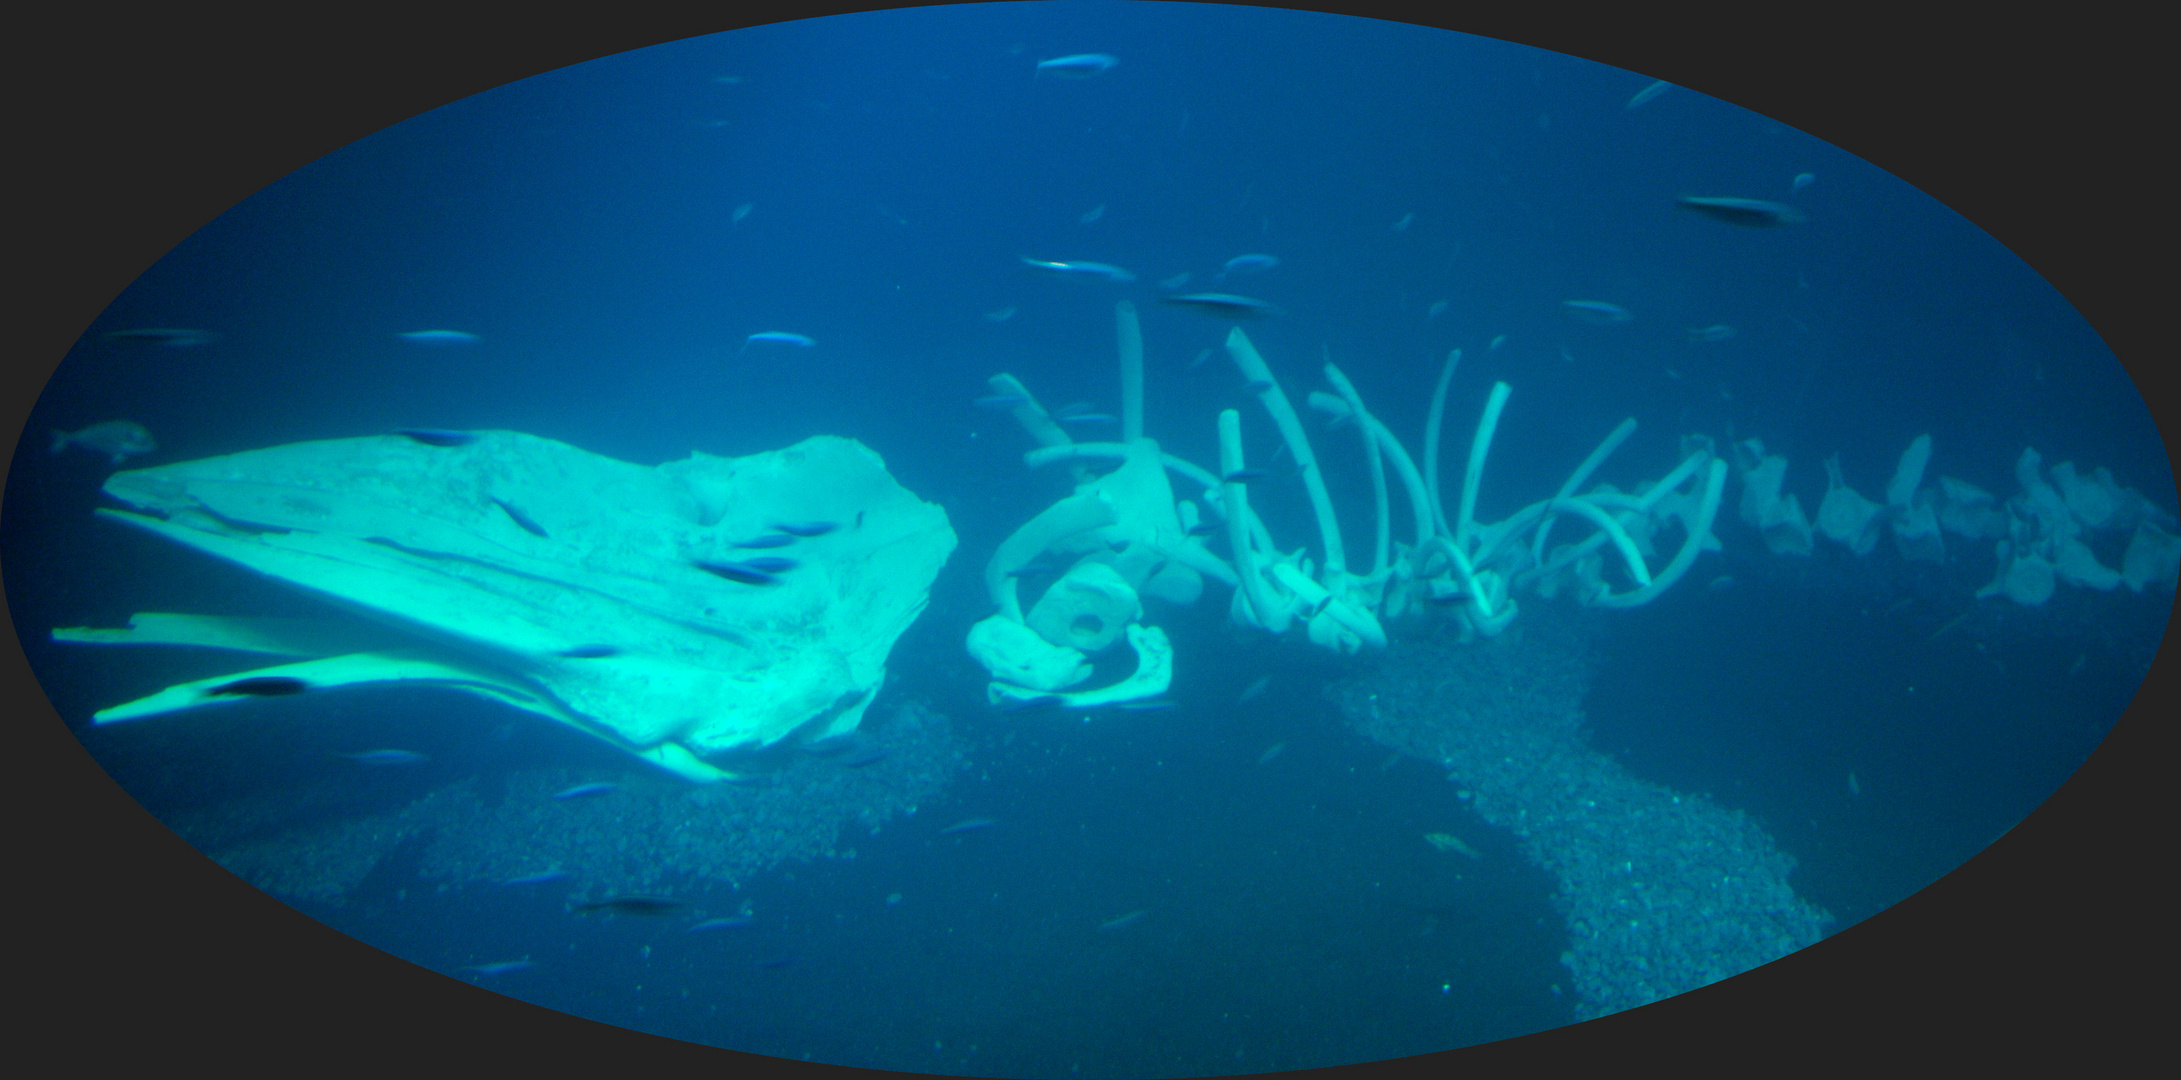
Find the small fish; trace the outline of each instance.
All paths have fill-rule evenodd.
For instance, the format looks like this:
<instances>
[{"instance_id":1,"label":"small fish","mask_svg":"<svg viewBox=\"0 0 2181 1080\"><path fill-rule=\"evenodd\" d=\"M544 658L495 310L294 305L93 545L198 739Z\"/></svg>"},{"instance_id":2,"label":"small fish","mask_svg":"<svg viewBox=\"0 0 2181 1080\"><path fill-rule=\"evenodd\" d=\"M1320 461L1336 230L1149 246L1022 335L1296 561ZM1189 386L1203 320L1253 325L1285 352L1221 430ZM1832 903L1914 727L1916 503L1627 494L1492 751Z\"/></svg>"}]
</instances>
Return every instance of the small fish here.
<instances>
[{"instance_id":1,"label":"small fish","mask_svg":"<svg viewBox=\"0 0 2181 1080\"><path fill-rule=\"evenodd\" d=\"M808 741L801 744L798 749L807 754L820 757L828 757L843 753L852 748L864 744L864 740L858 733L851 731Z\"/></svg>"},{"instance_id":2,"label":"small fish","mask_svg":"<svg viewBox=\"0 0 2181 1080\"><path fill-rule=\"evenodd\" d=\"M1689 340L1693 342L1715 343L1727 340L1735 336L1736 332L1733 327L1725 324L1717 324L1701 328L1690 328L1689 333Z\"/></svg>"},{"instance_id":3,"label":"small fish","mask_svg":"<svg viewBox=\"0 0 2181 1080\"><path fill-rule=\"evenodd\" d=\"M811 538L824 535L835 530L839 527L837 523L828 521L810 521L808 522L775 522L770 527L779 532L802 538Z\"/></svg>"},{"instance_id":4,"label":"small fish","mask_svg":"<svg viewBox=\"0 0 2181 1080\"><path fill-rule=\"evenodd\" d=\"M772 549L787 546L796 542L797 537L789 534L777 532L758 536L748 540L732 542L731 546L737 549L756 550Z\"/></svg>"},{"instance_id":5,"label":"small fish","mask_svg":"<svg viewBox=\"0 0 2181 1080\"><path fill-rule=\"evenodd\" d=\"M1001 394L982 397L975 399L974 404L984 408L1009 408L1028 403L1029 399L1023 395L1013 394Z\"/></svg>"},{"instance_id":6,"label":"small fish","mask_svg":"<svg viewBox=\"0 0 2181 1080\"><path fill-rule=\"evenodd\" d=\"M112 464L119 465L129 456L149 453L157 448L156 442L146 428L132 421L114 420L90 425L75 432L53 431L49 453L59 455L72 446L108 455Z\"/></svg>"},{"instance_id":7,"label":"small fish","mask_svg":"<svg viewBox=\"0 0 2181 1080\"><path fill-rule=\"evenodd\" d=\"M1257 760L1257 764L1261 766L1269 763L1279 757L1287 745L1283 741L1274 743L1263 752Z\"/></svg>"},{"instance_id":8,"label":"small fish","mask_svg":"<svg viewBox=\"0 0 2181 1080\"><path fill-rule=\"evenodd\" d=\"M1062 262L1033 259L1021 256L1021 262L1032 268L1064 276L1097 278L1116 283L1128 283L1136 280L1135 275L1124 269L1107 264L1092 262Z\"/></svg>"},{"instance_id":9,"label":"small fish","mask_svg":"<svg viewBox=\"0 0 2181 1080\"><path fill-rule=\"evenodd\" d=\"M1133 925L1143 919L1148 913L1147 909L1137 909L1101 922L1098 926L1098 931L1107 932L1123 929Z\"/></svg>"},{"instance_id":10,"label":"small fish","mask_svg":"<svg viewBox=\"0 0 2181 1080\"><path fill-rule=\"evenodd\" d=\"M1272 390L1275 384L1270 380L1251 380L1245 384L1245 389L1252 393L1263 393Z\"/></svg>"},{"instance_id":11,"label":"small fish","mask_svg":"<svg viewBox=\"0 0 2181 1080\"><path fill-rule=\"evenodd\" d=\"M839 760L839 764L846 768L863 768L885 760L889 755L887 750L882 747L874 745L864 745L850 752Z\"/></svg>"},{"instance_id":12,"label":"small fish","mask_svg":"<svg viewBox=\"0 0 2181 1080\"><path fill-rule=\"evenodd\" d=\"M1504 334L1500 334L1492 338L1488 345L1487 352L1496 351L1508 339L1508 335Z\"/></svg>"},{"instance_id":13,"label":"small fish","mask_svg":"<svg viewBox=\"0 0 2181 1080\"><path fill-rule=\"evenodd\" d=\"M1390 227L1390 231L1394 231L1398 232L1405 231L1412 223L1416 215L1412 212L1405 214Z\"/></svg>"},{"instance_id":14,"label":"small fish","mask_svg":"<svg viewBox=\"0 0 2181 1080\"><path fill-rule=\"evenodd\" d=\"M1221 523L1206 521L1189 528L1187 535L1194 537L1201 537L1211 535L1223 531L1225 526Z\"/></svg>"},{"instance_id":15,"label":"small fish","mask_svg":"<svg viewBox=\"0 0 2181 1080\"><path fill-rule=\"evenodd\" d=\"M780 957L759 962L757 966L763 970L780 970L794 963L794 957Z\"/></svg>"},{"instance_id":16,"label":"small fish","mask_svg":"<svg viewBox=\"0 0 2181 1080\"><path fill-rule=\"evenodd\" d=\"M746 351L751 344L763 343L787 345L803 348L809 348L815 345L815 340L803 334L781 331L768 331L751 334L746 339L742 349Z\"/></svg>"},{"instance_id":17,"label":"small fish","mask_svg":"<svg viewBox=\"0 0 2181 1080\"><path fill-rule=\"evenodd\" d=\"M1711 580L1707 585L1707 590L1713 592L1720 592L1731 588L1736 584L1736 580L1730 575L1721 575Z\"/></svg>"},{"instance_id":18,"label":"small fish","mask_svg":"<svg viewBox=\"0 0 2181 1080\"><path fill-rule=\"evenodd\" d=\"M1168 290L1177 290L1187 285L1192 280L1193 274L1186 271L1162 280L1158 284L1160 288Z\"/></svg>"},{"instance_id":19,"label":"small fish","mask_svg":"<svg viewBox=\"0 0 2181 1080\"><path fill-rule=\"evenodd\" d=\"M1428 833L1424 838L1434 849L1443 853L1457 853L1472 859L1483 859L1482 853L1458 837L1447 833Z\"/></svg>"},{"instance_id":20,"label":"small fish","mask_svg":"<svg viewBox=\"0 0 2181 1080\"><path fill-rule=\"evenodd\" d=\"M1228 260L1224 265L1221 276L1237 273L1258 273L1275 268L1281 263L1277 257L1265 254L1244 254Z\"/></svg>"},{"instance_id":21,"label":"small fish","mask_svg":"<svg viewBox=\"0 0 2181 1080\"><path fill-rule=\"evenodd\" d=\"M1622 306L1608 302L1591 300L1566 300L1560 304L1564 313L1581 321L1602 325L1625 323L1632 319L1631 313Z\"/></svg>"},{"instance_id":22,"label":"small fish","mask_svg":"<svg viewBox=\"0 0 2181 1080\"><path fill-rule=\"evenodd\" d=\"M990 818L968 818L939 830L938 835L953 835L987 829L997 825L998 820Z\"/></svg>"},{"instance_id":23,"label":"small fish","mask_svg":"<svg viewBox=\"0 0 2181 1080\"><path fill-rule=\"evenodd\" d=\"M160 344L172 348L191 347L206 344L218 340L218 334L204 330L181 328L141 328L106 332L102 337L111 341L140 341Z\"/></svg>"},{"instance_id":24,"label":"small fish","mask_svg":"<svg viewBox=\"0 0 2181 1080\"><path fill-rule=\"evenodd\" d=\"M478 335L456 330L432 329L397 333L395 337L409 344L431 347L466 346L474 344L481 340Z\"/></svg>"},{"instance_id":25,"label":"small fish","mask_svg":"<svg viewBox=\"0 0 2181 1080\"><path fill-rule=\"evenodd\" d=\"M984 313L984 318L989 321L996 322L1004 322L1016 315L1019 310L1015 307L1005 307Z\"/></svg>"},{"instance_id":26,"label":"small fish","mask_svg":"<svg viewBox=\"0 0 2181 1080\"><path fill-rule=\"evenodd\" d=\"M1160 711L1169 710L1177 707L1177 703L1170 700L1156 699L1126 702L1119 704L1118 708L1124 711L1137 712Z\"/></svg>"},{"instance_id":27,"label":"small fish","mask_svg":"<svg viewBox=\"0 0 2181 1080\"><path fill-rule=\"evenodd\" d=\"M1205 314L1231 319L1256 319L1278 314L1278 309L1265 301L1231 294L1217 293L1196 293L1162 297L1166 303L1190 308Z\"/></svg>"},{"instance_id":28,"label":"small fish","mask_svg":"<svg viewBox=\"0 0 2181 1080\"><path fill-rule=\"evenodd\" d=\"M428 757L420 753L396 749L378 749L340 754L343 759L360 764L375 766L395 766L421 764L429 761Z\"/></svg>"},{"instance_id":29,"label":"small fish","mask_svg":"<svg viewBox=\"0 0 2181 1080\"><path fill-rule=\"evenodd\" d=\"M1041 61L1036 64L1036 75L1050 74L1063 78L1086 79L1103 74L1119 64L1117 58L1109 54L1095 53L1070 55Z\"/></svg>"},{"instance_id":30,"label":"small fish","mask_svg":"<svg viewBox=\"0 0 2181 1080\"><path fill-rule=\"evenodd\" d=\"M1078 216L1079 224L1089 224L1094 223L1102 218L1106 209L1106 204L1101 204Z\"/></svg>"},{"instance_id":31,"label":"small fish","mask_svg":"<svg viewBox=\"0 0 2181 1080\"><path fill-rule=\"evenodd\" d=\"M734 562L713 562L694 559L693 565L702 570L733 582L750 585L768 586L781 584L780 579L770 574L745 567Z\"/></svg>"},{"instance_id":32,"label":"small fish","mask_svg":"<svg viewBox=\"0 0 2181 1080\"><path fill-rule=\"evenodd\" d=\"M1264 675L1253 681L1241 692L1236 701L1237 705L1245 704L1263 695L1269 686L1272 679L1272 675Z\"/></svg>"},{"instance_id":33,"label":"small fish","mask_svg":"<svg viewBox=\"0 0 2181 1080\"><path fill-rule=\"evenodd\" d=\"M436 429L398 429L395 434L404 436L424 445L443 448L459 447L473 443L478 437L476 433Z\"/></svg>"},{"instance_id":34,"label":"small fish","mask_svg":"<svg viewBox=\"0 0 2181 1080\"><path fill-rule=\"evenodd\" d=\"M739 566L744 569L762 574L775 575L795 569L799 564L797 560L781 556L764 556L740 561Z\"/></svg>"},{"instance_id":35,"label":"small fish","mask_svg":"<svg viewBox=\"0 0 2181 1080\"><path fill-rule=\"evenodd\" d=\"M550 870L508 879L502 883L503 887L517 887L541 884L570 879L573 874L564 870Z\"/></svg>"},{"instance_id":36,"label":"small fish","mask_svg":"<svg viewBox=\"0 0 2181 1080\"><path fill-rule=\"evenodd\" d=\"M737 206L732 212L730 226L737 225L749 215L754 209L754 203L745 203Z\"/></svg>"},{"instance_id":37,"label":"small fish","mask_svg":"<svg viewBox=\"0 0 2181 1080\"><path fill-rule=\"evenodd\" d=\"M753 925L754 919L747 915L711 918L688 927L685 932L692 933L722 929L741 928Z\"/></svg>"},{"instance_id":38,"label":"small fish","mask_svg":"<svg viewBox=\"0 0 2181 1080\"><path fill-rule=\"evenodd\" d=\"M549 798L556 801L564 801L607 794L620 790L620 785L610 782L588 782L574 785L553 794Z\"/></svg>"},{"instance_id":39,"label":"small fish","mask_svg":"<svg viewBox=\"0 0 2181 1080\"><path fill-rule=\"evenodd\" d=\"M507 961L465 966L458 970L472 972L482 976L489 977L533 969L536 965L528 959L521 960Z\"/></svg>"},{"instance_id":40,"label":"small fish","mask_svg":"<svg viewBox=\"0 0 2181 1080\"><path fill-rule=\"evenodd\" d=\"M246 696L287 696L301 693L309 688L309 684L300 678L280 676L260 676L245 678L213 687L204 692L208 695Z\"/></svg>"},{"instance_id":41,"label":"small fish","mask_svg":"<svg viewBox=\"0 0 2181 1080\"><path fill-rule=\"evenodd\" d=\"M1096 413L1080 413L1059 418L1062 423L1087 425L1092 424L1109 424L1118 423L1118 419L1110 414Z\"/></svg>"},{"instance_id":42,"label":"small fish","mask_svg":"<svg viewBox=\"0 0 2181 1080\"><path fill-rule=\"evenodd\" d=\"M1740 226L1763 228L1804 222L1808 219L1800 210L1779 203L1736 197L1707 197L1683 196L1677 201L1683 208L1702 213L1719 221Z\"/></svg>"},{"instance_id":43,"label":"small fish","mask_svg":"<svg viewBox=\"0 0 2181 1080\"><path fill-rule=\"evenodd\" d=\"M1847 780L1847 785L1851 796L1860 796L1861 792L1861 788L1857 777L1855 773L1851 771L1848 775Z\"/></svg>"},{"instance_id":44,"label":"small fish","mask_svg":"<svg viewBox=\"0 0 2181 1080\"><path fill-rule=\"evenodd\" d=\"M1434 320L1448 308L1450 302L1446 300L1440 300L1432 303L1427 310L1427 321Z\"/></svg>"},{"instance_id":45,"label":"small fish","mask_svg":"<svg viewBox=\"0 0 2181 1080\"><path fill-rule=\"evenodd\" d=\"M1640 90L1628 100L1623 109L1633 110L1653 100L1674 86L1666 80L1657 80Z\"/></svg>"},{"instance_id":46,"label":"small fish","mask_svg":"<svg viewBox=\"0 0 2181 1080\"><path fill-rule=\"evenodd\" d=\"M1222 478L1222 482L1235 482L1244 483L1268 478L1270 474L1266 470L1245 468L1236 470L1226 473Z\"/></svg>"},{"instance_id":47,"label":"small fish","mask_svg":"<svg viewBox=\"0 0 2181 1080\"><path fill-rule=\"evenodd\" d=\"M1815 179L1814 173L1804 172L1796 175L1791 181L1791 193L1797 193L1814 183Z\"/></svg>"},{"instance_id":48,"label":"small fish","mask_svg":"<svg viewBox=\"0 0 2181 1080\"><path fill-rule=\"evenodd\" d=\"M1051 415L1056 418L1063 419L1080 414L1092 411L1092 405L1087 402L1072 402L1051 410Z\"/></svg>"},{"instance_id":49,"label":"small fish","mask_svg":"<svg viewBox=\"0 0 2181 1080\"><path fill-rule=\"evenodd\" d=\"M1204 348L1185 366L1185 371L1194 371L1204 365L1214 354L1215 350L1208 348Z\"/></svg>"},{"instance_id":50,"label":"small fish","mask_svg":"<svg viewBox=\"0 0 2181 1080\"><path fill-rule=\"evenodd\" d=\"M1016 698L1005 698L995 704L1003 712L1020 712L1060 703L1064 699L1054 694L1045 694L1028 697Z\"/></svg>"},{"instance_id":51,"label":"small fish","mask_svg":"<svg viewBox=\"0 0 2181 1080\"><path fill-rule=\"evenodd\" d=\"M490 500L507 514L513 523L527 532L539 538L549 538L548 533L526 514L500 499L494 497Z\"/></svg>"},{"instance_id":52,"label":"small fish","mask_svg":"<svg viewBox=\"0 0 2181 1080\"><path fill-rule=\"evenodd\" d=\"M586 914L598 912L648 916L659 916L673 914L686 909L689 905L684 901L670 897L635 894L627 894L598 900L579 903L573 906L573 911Z\"/></svg>"},{"instance_id":53,"label":"small fish","mask_svg":"<svg viewBox=\"0 0 2181 1080\"><path fill-rule=\"evenodd\" d=\"M595 659L606 658L618 655L622 651L617 647L605 644L582 645L559 651L556 655L571 659Z\"/></svg>"}]
</instances>

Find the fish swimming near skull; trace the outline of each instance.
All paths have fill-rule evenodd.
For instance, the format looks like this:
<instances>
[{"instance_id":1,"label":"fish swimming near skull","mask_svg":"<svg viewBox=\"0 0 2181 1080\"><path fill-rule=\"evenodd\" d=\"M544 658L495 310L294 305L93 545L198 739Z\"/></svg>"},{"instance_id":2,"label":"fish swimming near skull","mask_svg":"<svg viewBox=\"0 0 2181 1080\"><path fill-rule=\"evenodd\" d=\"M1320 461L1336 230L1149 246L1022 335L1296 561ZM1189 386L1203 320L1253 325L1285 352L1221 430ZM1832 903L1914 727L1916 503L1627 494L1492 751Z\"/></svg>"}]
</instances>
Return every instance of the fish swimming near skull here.
<instances>
[{"instance_id":1,"label":"fish swimming near skull","mask_svg":"<svg viewBox=\"0 0 2181 1080\"><path fill-rule=\"evenodd\" d=\"M151 452L157 448L156 441L142 425L126 420L113 420L90 425L75 432L53 431L50 453L57 456L72 446L108 455L113 464L120 465L127 457Z\"/></svg>"}]
</instances>

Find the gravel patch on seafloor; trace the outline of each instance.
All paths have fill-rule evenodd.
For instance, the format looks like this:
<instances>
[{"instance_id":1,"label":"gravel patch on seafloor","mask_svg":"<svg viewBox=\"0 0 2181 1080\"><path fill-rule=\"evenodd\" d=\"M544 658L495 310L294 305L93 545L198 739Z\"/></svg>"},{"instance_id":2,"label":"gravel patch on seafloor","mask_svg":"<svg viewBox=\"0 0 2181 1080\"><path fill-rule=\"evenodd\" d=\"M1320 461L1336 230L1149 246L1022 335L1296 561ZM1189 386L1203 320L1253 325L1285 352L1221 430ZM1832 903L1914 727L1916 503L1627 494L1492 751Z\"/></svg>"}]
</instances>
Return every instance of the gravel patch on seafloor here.
<instances>
[{"instance_id":1,"label":"gravel patch on seafloor","mask_svg":"<svg viewBox=\"0 0 2181 1080\"><path fill-rule=\"evenodd\" d=\"M1768 962L1820 940L1831 917L1797 896L1787 882L1794 863L1747 814L1637 778L1586 743L1581 708L1589 677L1588 643L1569 618L1541 612L1497 638L1461 643L1448 636L1396 641L1370 671L1327 690L1359 732L1386 746L1440 765L1483 821L1514 833L1529 858L1556 878L1555 902L1566 917L1570 940L1561 960L1570 970L1582 1019L1620 1011L1699 987Z\"/></svg>"},{"instance_id":2,"label":"gravel patch on seafloor","mask_svg":"<svg viewBox=\"0 0 2181 1080\"><path fill-rule=\"evenodd\" d=\"M966 744L940 715L908 703L856 733L854 751L826 756L785 751L779 768L736 781L698 787L634 762L623 775L607 777L571 769L535 769L509 773L489 792L477 776L446 785L390 812L291 823L282 819L294 809L262 798L237 800L169 822L178 833L230 871L279 898L339 903L405 843L415 847L416 877L450 887L500 882L546 872L566 872L584 897L669 891L708 880L735 885L787 860L854 856L840 846L843 830L854 824L867 833L937 794L968 762ZM606 794L561 800L550 797L577 783L604 779L620 785ZM858 752L878 759L850 764L843 759Z\"/></svg>"}]
</instances>

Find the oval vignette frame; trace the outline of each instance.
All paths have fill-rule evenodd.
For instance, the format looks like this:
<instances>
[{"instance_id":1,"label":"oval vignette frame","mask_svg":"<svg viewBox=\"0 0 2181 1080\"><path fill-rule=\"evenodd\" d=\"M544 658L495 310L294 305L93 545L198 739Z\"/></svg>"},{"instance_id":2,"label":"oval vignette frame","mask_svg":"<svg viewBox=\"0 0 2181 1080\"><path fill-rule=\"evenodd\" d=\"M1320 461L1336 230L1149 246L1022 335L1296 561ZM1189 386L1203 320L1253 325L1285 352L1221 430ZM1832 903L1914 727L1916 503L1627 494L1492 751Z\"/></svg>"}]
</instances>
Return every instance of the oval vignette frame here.
<instances>
[{"instance_id":1,"label":"oval vignette frame","mask_svg":"<svg viewBox=\"0 0 2181 1080\"><path fill-rule=\"evenodd\" d=\"M39 808L26 877L49 882L47 951L29 966L57 1006L37 1018L57 1046L118 1028L137 1032L152 1053L226 1043L236 1010L294 1038L410 1060L450 1037L479 1057L522 1045L541 1055L716 1055L723 1052L596 1024L460 985L340 935L227 875L146 815L92 763L43 701L16 648L10 654L10 693L25 695L39 724L33 760L67 762L34 777L18 800ZM2139 859L2151 828L2132 809L2150 768L2145 713L2171 696L2173 660L2162 656L2126 716L2076 776L2012 833L1933 886L1827 942L1721 987L1592 1022L1455 1052L1453 1063L1675 1046L1809 1045L1820 1031L1843 1057L1906 1038L1935 1047L1977 1032L2042 1025L2060 1042L2126 1031L2136 1003L2124 993L2135 927L2148 922L2149 878ZM2077 156L2129 127L2130 112L2108 112L2095 75L2130 65L2102 59L2036 88L2005 78L2005 62L1946 55L1956 77L1943 80L1897 67L1928 62L1911 42L1880 53L1848 29L1812 28L1790 57L1765 57L1775 80L1753 88L1735 65L1671 50L1678 28L1605 29L1580 39L1482 18L1449 28L1539 46L1698 87L1834 143L1922 188L2005 243L2076 305L2125 363L2149 341L2146 308L2132 304L2124 254L2098 245L2126 236L2126 210L2149 170L2130 168L2125 138L2106 143L2108 168L2086 167ZM424 57L448 66L428 91L419 84L392 109L363 88L342 122L319 128L310 150L220 161L253 126L240 117L209 159L182 160L215 178L171 193L160 219L124 214L87 238L68 235L76 222L94 221L111 189L69 189L68 177L141 167L125 137L85 137L95 118L130 132L121 104L136 93L223 102L258 90L198 87L173 68L123 70L157 43L209 70L272 69L263 40L177 26L101 55L58 27L46 71L73 64L102 77L58 84L107 88L38 145L65 226L34 236L31 263L65 267L37 283L48 295L24 352L34 357L6 397L17 423L57 357L112 293L164 251L149 235L177 241L240 197L320 154L413 113L540 70L732 25L629 28L605 39L593 28L493 45L492 19L446 28ZM1890 95L1910 101L1945 81L1956 104L1991 86L1982 152L1969 167L1938 160L1907 122L1890 131L1868 119ZM370 56L403 55L402 32L357 30L356 52L332 71L378 66ZM2040 162L2004 140L2018 108L2044 103L2034 146L2064 146ZM1821 71L1855 70L1867 88L1810 117L1797 109L1826 107ZM2157 417L2173 430L2171 387L2146 380L2140 361L2129 369ZM1994 55L2027 55L2054 31L2025 28ZM147 876L179 885L156 900L141 897ZM213 992L203 975L213 963L228 985ZM287 1053L284 1038L266 1038L260 1052Z\"/></svg>"}]
</instances>

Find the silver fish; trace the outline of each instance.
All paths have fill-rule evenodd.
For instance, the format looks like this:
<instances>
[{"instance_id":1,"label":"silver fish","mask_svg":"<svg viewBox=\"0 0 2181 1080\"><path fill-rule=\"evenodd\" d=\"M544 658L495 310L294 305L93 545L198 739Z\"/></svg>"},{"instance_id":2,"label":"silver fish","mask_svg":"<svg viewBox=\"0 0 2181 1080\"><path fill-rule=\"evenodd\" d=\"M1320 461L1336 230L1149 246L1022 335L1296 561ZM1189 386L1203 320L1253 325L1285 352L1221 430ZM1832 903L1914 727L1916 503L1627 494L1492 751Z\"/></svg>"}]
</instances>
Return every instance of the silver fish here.
<instances>
[{"instance_id":1,"label":"silver fish","mask_svg":"<svg viewBox=\"0 0 2181 1080\"><path fill-rule=\"evenodd\" d=\"M148 453L158 448L156 442L144 426L128 420L114 420L91 425L72 433L53 431L50 453L57 455L74 446L108 455L113 464L118 465L129 456Z\"/></svg>"},{"instance_id":2,"label":"silver fish","mask_svg":"<svg viewBox=\"0 0 2181 1080\"><path fill-rule=\"evenodd\" d=\"M685 932L694 933L712 930L748 927L754 923L754 919L746 914L736 916L711 918L688 927Z\"/></svg>"},{"instance_id":3,"label":"silver fish","mask_svg":"<svg viewBox=\"0 0 2181 1080\"><path fill-rule=\"evenodd\" d=\"M1116 283L1129 283L1137 280L1134 274L1119 267L1108 264L1081 261L1071 262L1040 260L1021 256L1021 263L1032 268L1064 276L1098 278Z\"/></svg>"},{"instance_id":4,"label":"silver fish","mask_svg":"<svg viewBox=\"0 0 2181 1080\"><path fill-rule=\"evenodd\" d=\"M392 766L420 764L429 761L428 757L420 753L397 749L379 749L340 754L344 759L360 764L378 766Z\"/></svg>"},{"instance_id":5,"label":"silver fish","mask_svg":"<svg viewBox=\"0 0 2181 1080\"><path fill-rule=\"evenodd\" d=\"M488 977L532 969L536 965L528 959L463 966L461 970Z\"/></svg>"},{"instance_id":6,"label":"silver fish","mask_svg":"<svg viewBox=\"0 0 2181 1080\"><path fill-rule=\"evenodd\" d=\"M406 343L432 347L461 346L475 344L481 339L477 335L461 331L440 329L424 330L398 333L394 336Z\"/></svg>"},{"instance_id":7,"label":"silver fish","mask_svg":"<svg viewBox=\"0 0 2181 1080\"><path fill-rule=\"evenodd\" d=\"M141 341L157 343L173 348L190 347L209 343L218 339L218 334L209 331L184 328L141 328L106 332L103 336L108 340L121 341Z\"/></svg>"},{"instance_id":8,"label":"silver fish","mask_svg":"<svg viewBox=\"0 0 2181 1080\"><path fill-rule=\"evenodd\" d=\"M1565 300L1561 305L1564 313L1581 321L1597 324L1615 324L1629 322L1633 316L1626 308L1609 302L1590 300Z\"/></svg>"},{"instance_id":9,"label":"silver fish","mask_svg":"<svg viewBox=\"0 0 2181 1080\"><path fill-rule=\"evenodd\" d=\"M1264 301L1232 294L1216 293L1198 293L1163 297L1165 303L1192 308L1204 313L1231 319L1245 319L1262 318L1279 313L1278 309Z\"/></svg>"},{"instance_id":10,"label":"silver fish","mask_svg":"<svg viewBox=\"0 0 2181 1080\"><path fill-rule=\"evenodd\" d=\"M1633 110L1655 99L1673 86L1670 82L1663 80L1658 80L1645 87L1630 98L1623 109Z\"/></svg>"},{"instance_id":11,"label":"silver fish","mask_svg":"<svg viewBox=\"0 0 2181 1080\"><path fill-rule=\"evenodd\" d=\"M768 331L749 335L742 348L746 350L751 344L762 343L781 344L804 348L809 348L815 345L815 340L803 334L781 331Z\"/></svg>"},{"instance_id":12,"label":"silver fish","mask_svg":"<svg viewBox=\"0 0 2181 1080\"><path fill-rule=\"evenodd\" d=\"M1709 197L1683 196L1677 201L1681 206L1729 224L1759 228L1801 223L1808 219L1802 212L1792 207L1779 203L1736 197Z\"/></svg>"},{"instance_id":13,"label":"silver fish","mask_svg":"<svg viewBox=\"0 0 2181 1080\"><path fill-rule=\"evenodd\" d=\"M553 794L550 798L557 801L563 801L606 794L619 790L619 785L611 782L589 782L574 785Z\"/></svg>"},{"instance_id":14,"label":"silver fish","mask_svg":"<svg viewBox=\"0 0 2181 1080\"><path fill-rule=\"evenodd\" d=\"M1106 920L1100 923L1098 927L1099 931L1113 931L1123 929L1134 924L1144 918L1148 913L1147 909L1138 909Z\"/></svg>"},{"instance_id":15,"label":"silver fish","mask_svg":"<svg viewBox=\"0 0 2181 1080\"><path fill-rule=\"evenodd\" d=\"M1117 58L1109 54L1094 53L1070 55L1041 61L1036 64L1036 71L1038 75L1050 74L1060 77L1078 79L1090 78L1106 73L1118 64Z\"/></svg>"}]
</instances>

